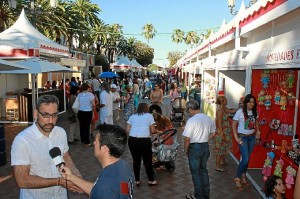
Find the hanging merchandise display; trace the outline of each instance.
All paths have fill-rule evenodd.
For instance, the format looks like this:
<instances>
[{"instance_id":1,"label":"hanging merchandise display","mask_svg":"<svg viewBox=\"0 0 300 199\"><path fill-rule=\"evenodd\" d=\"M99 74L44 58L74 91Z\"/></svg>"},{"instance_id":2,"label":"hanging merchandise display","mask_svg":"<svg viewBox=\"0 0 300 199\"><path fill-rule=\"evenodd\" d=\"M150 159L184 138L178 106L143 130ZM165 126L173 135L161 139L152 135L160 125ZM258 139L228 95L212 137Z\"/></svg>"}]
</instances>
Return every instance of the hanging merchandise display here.
<instances>
[{"instance_id":1,"label":"hanging merchandise display","mask_svg":"<svg viewBox=\"0 0 300 199\"><path fill-rule=\"evenodd\" d=\"M292 166L288 166L286 169L287 174L286 175L285 184L286 182L286 187L289 189L291 189L293 184L294 184L294 178L296 175L296 171Z\"/></svg>"},{"instance_id":2,"label":"hanging merchandise display","mask_svg":"<svg viewBox=\"0 0 300 199\"><path fill-rule=\"evenodd\" d=\"M263 166L262 173L264 176L263 175L263 179L265 182L270 175L271 177L271 175L273 160L275 156L276 155L272 152L268 152L267 155L267 157L265 161Z\"/></svg>"},{"instance_id":3,"label":"hanging merchandise display","mask_svg":"<svg viewBox=\"0 0 300 199\"><path fill-rule=\"evenodd\" d=\"M276 166L274 171L274 175L278 176L278 177L282 178L282 172L283 174L282 169L282 168L284 165L284 161L281 159L276 161Z\"/></svg>"}]
</instances>

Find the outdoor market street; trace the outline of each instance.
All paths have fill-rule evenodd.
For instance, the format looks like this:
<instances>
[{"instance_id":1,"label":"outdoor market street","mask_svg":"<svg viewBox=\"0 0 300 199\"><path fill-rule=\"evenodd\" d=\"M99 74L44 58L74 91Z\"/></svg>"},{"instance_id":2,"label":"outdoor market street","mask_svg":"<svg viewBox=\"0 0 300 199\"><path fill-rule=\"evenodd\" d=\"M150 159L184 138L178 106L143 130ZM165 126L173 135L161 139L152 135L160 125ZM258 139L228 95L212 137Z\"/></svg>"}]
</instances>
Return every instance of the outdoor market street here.
<instances>
[{"instance_id":1,"label":"outdoor market street","mask_svg":"<svg viewBox=\"0 0 300 199\"><path fill-rule=\"evenodd\" d=\"M163 170L156 170L157 179L160 185L152 187L148 186L144 168L141 169L141 179L142 183L140 187L135 187L134 194L135 198L140 199L183 199L188 194L193 193L193 186L188 164L187 157L182 151L182 137L181 135L184 127L176 127L178 131L178 140L181 146L179 146L178 157L176 161L176 168L173 173ZM237 199L241 198L250 199L262 198L252 185L241 192L235 189L235 186L233 182L237 168L236 163L228 156L227 161L228 159L229 165L225 168L229 171L225 173L215 171L215 160L212 148L212 142L210 142L211 148L211 155L208 163L211 191L211 198ZM95 181L101 169L99 162L96 159L93 154L93 148L85 148L79 143L70 146L70 152L76 165L84 178L91 181ZM5 124L6 144L6 148L8 163L4 166L0 168L0 176L9 175L12 171L10 164L10 152L11 144L14 138L22 129L26 128L26 125L9 124ZM14 179L9 179L0 185L0 192L1 198L7 199L8 198L13 199L19 197L19 190ZM63 127L67 132L69 128L66 114L62 114L58 120L58 126ZM163 113L169 113L170 109L168 105L170 101L168 96L164 98ZM82 194L81 195L69 192L69 198L73 199L88 198L88 197ZM132 160L131 155L127 149L126 152L122 157L131 164ZM149 102L148 98L140 101Z\"/></svg>"}]
</instances>

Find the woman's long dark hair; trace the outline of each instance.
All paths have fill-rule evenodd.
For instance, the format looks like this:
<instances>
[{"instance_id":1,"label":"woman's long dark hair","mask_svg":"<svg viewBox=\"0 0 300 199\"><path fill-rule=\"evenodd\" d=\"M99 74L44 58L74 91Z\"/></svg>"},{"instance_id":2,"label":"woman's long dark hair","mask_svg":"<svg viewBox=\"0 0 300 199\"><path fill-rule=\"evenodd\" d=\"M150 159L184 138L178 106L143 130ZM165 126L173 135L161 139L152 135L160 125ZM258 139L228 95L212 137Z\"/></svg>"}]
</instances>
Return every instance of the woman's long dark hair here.
<instances>
[{"instance_id":1,"label":"woman's long dark hair","mask_svg":"<svg viewBox=\"0 0 300 199\"><path fill-rule=\"evenodd\" d=\"M254 105L252 109L252 113L256 121L257 117L257 105L256 98L251 94L249 94L245 96L243 103L243 111L245 120L249 118L248 112L247 109L247 103L250 102L250 101L253 97L254 101Z\"/></svg>"},{"instance_id":2,"label":"woman's long dark hair","mask_svg":"<svg viewBox=\"0 0 300 199\"><path fill-rule=\"evenodd\" d=\"M271 196L275 198L276 198L276 193L274 192L274 188L277 184L277 181L275 180L280 179L282 180L282 178L278 176L274 175L273 175L269 177L266 182L264 188L265 193L266 197L270 197ZM285 198L285 196L282 197Z\"/></svg>"}]
</instances>

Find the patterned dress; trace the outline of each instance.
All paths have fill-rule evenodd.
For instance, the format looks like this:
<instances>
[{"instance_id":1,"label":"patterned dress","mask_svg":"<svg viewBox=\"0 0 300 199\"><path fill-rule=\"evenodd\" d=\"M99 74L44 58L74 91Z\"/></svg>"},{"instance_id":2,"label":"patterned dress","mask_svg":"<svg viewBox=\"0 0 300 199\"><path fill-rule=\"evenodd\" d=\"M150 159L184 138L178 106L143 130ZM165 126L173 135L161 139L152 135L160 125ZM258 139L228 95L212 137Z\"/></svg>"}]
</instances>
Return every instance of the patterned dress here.
<instances>
[{"instance_id":1,"label":"patterned dress","mask_svg":"<svg viewBox=\"0 0 300 199\"><path fill-rule=\"evenodd\" d=\"M126 105L125 103L124 114L124 118L125 122L127 122L129 118L134 112L134 96L131 92L130 94L130 98L128 102L127 103Z\"/></svg>"},{"instance_id":2,"label":"patterned dress","mask_svg":"<svg viewBox=\"0 0 300 199\"><path fill-rule=\"evenodd\" d=\"M228 118L228 112L227 114L224 110L223 113L223 115L221 123L222 127L226 140L227 141L222 140L222 137L219 132L219 129L217 129L217 133L215 137L214 136L215 148L215 154L218 155L223 155L228 154L232 146L231 128Z\"/></svg>"}]
</instances>

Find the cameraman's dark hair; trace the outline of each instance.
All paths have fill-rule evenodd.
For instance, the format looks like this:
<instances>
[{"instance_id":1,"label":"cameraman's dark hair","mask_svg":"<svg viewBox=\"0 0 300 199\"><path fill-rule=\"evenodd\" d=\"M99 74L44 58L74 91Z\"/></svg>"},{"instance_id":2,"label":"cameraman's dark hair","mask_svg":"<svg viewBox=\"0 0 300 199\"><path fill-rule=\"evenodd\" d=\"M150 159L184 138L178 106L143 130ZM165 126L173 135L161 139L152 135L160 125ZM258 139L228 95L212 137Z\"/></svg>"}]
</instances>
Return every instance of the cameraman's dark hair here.
<instances>
[{"instance_id":1,"label":"cameraman's dark hair","mask_svg":"<svg viewBox=\"0 0 300 199\"><path fill-rule=\"evenodd\" d=\"M127 134L125 130L126 129L121 128L120 126L107 124L100 124L96 129L100 135L100 139L99 141L100 145L99 148L101 145L105 145L109 148L110 154L110 155L116 158L118 158L122 155L126 148L127 142Z\"/></svg>"},{"instance_id":2,"label":"cameraman's dark hair","mask_svg":"<svg viewBox=\"0 0 300 199\"><path fill-rule=\"evenodd\" d=\"M43 95L41 96L37 99L36 108L38 111L39 109L42 104L46 104L47 105L51 103L55 103L57 105L57 109L59 106L59 102L58 98L54 95Z\"/></svg>"}]
</instances>

